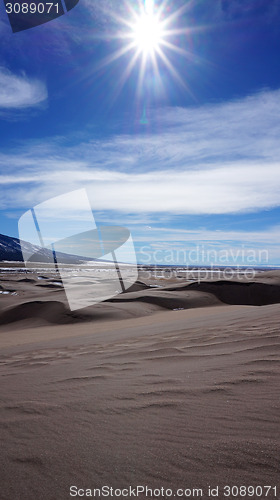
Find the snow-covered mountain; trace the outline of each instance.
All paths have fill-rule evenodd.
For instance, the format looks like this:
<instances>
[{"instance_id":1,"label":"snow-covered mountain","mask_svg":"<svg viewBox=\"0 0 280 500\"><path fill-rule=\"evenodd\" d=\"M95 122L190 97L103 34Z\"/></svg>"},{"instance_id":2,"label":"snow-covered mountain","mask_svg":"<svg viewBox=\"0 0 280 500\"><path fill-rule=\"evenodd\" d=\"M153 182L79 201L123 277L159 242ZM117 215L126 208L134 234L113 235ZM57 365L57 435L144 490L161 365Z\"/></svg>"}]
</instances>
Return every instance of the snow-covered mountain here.
<instances>
[{"instance_id":1,"label":"snow-covered mountain","mask_svg":"<svg viewBox=\"0 0 280 500\"><path fill-rule=\"evenodd\" d=\"M0 260L3 261L23 261L23 259L19 239L7 236L0 234Z\"/></svg>"},{"instance_id":2,"label":"snow-covered mountain","mask_svg":"<svg viewBox=\"0 0 280 500\"><path fill-rule=\"evenodd\" d=\"M21 246L19 239L0 234L0 261L23 261ZM26 242L22 242L23 247L26 252L30 255L32 255L31 262L53 262L53 256L52 251L38 247ZM81 263L85 260L92 260L73 255L69 255L64 253L57 252L57 256L61 262L72 264L77 264Z\"/></svg>"}]
</instances>

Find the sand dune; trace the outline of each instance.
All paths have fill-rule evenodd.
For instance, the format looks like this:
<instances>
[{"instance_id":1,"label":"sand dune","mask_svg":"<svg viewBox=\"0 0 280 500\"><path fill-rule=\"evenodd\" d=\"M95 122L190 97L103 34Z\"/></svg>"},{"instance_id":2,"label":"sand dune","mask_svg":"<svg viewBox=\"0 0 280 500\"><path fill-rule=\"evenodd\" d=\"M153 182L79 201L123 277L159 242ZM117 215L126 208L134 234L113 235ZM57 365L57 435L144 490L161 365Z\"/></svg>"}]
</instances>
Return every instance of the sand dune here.
<instances>
[{"instance_id":1,"label":"sand dune","mask_svg":"<svg viewBox=\"0 0 280 500\"><path fill-rule=\"evenodd\" d=\"M162 310L188 309L215 306L220 306L224 304L261 306L280 302L280 283L267 281L267 276L264 277L264 281L236 281L219 280L210 282L190 283L179 283L168 287L168 281L163 288L153 288L141 281L136 282L127 292L110 299L103 303L79 311L71 312L68 307L64 291L61 285L61 280L40 276L40 280L32 278L21 278L10 281L10 285L0 287L3 292L9 293L1 305L0 314L0 328L11 323L18 323L18 327L22 321L28 325L28 319L36 326L47 324L65 324L89 321L104 321L143 316Z\"/></svg>"},{"instance_id":2,"label":"sand dune","mask_svg":"<svg viewBox=\"0 0 280 500\"><path fill-rule=\"evenodd\" d=\"M177 488L202 488L204 495L192 498L208 498L208 485L220 487L220 499L225 485L275 486L279 487L279 394L280 352L279 331L280 309L274 302L279 299L278 277L270 274L249 283L220 282L168 285L160 290L141 283L128 293L96 306L72 313L65 305L62 288L37 287L37 283L48 285L51 279L22 281L18 275L2 284L2 290L16 290L17 295L1 295L0 372L2 378L0 406L1 436L1 498L27 500L63 500L68 498L71 484L81 488L101 488L104 484L114 488L142 485L152 488L170 488L175 493ZM260 307L245 304L268 303ZM234 498L245 498L238 493Z\"/></svg>"}]
</instances>

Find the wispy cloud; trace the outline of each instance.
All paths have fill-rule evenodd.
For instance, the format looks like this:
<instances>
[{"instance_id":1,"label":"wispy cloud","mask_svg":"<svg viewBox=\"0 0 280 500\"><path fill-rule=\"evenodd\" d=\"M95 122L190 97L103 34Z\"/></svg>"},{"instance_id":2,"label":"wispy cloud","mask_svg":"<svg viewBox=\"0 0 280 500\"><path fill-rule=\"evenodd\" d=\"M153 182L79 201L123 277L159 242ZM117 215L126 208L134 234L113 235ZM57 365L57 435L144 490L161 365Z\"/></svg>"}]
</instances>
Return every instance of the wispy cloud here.
<instances>
[{"instance_id":1,"label":"wispy cloud","mask_svg":"<svg viewBox=\"0 0 280 500\"><path fill-rule=\"evenodd\" d=\"M279 265L280 228L279 225L260 230L244 231L194 229L190 230L186 229L175 229L171 227L158 228L154 228L150 231L143 227L132 230L133 237L137 250L139 262L145 263L178 264L218 264L229 265L236 264L244 266L251 265Z\"/></svg>"},{"instance_id":2,"label":"wispy cloud","mask_svg":"<svg viewBox=\"0 0 280 500\"><path fill-rule=\"evenodd\" d=\"M11 72L7 69L3 67L0 67L0 110L20 110L25 108L36 107L46 101L48 95L46 85L42 82L38 80L29 78L25 75L17 75Z\"/></svg>"},{"instance_id":3,"label":"wispy cloud","mask_svg":"<svg viewBox=\"0 0 280 500\"><path fill-rule=\"evenodd\" d=\"M159 247L167 241L175 245L179 242L190 243L197 243L202 244L206 242L215 245L215 243L236 243L240 244L242 242L249 245L260 244L265 244L269 241L271 245L280 245L280 225L276 225L262 230L240 231L242 230L222 230L194 229L179 229L167 227L153 227L153 237L156 233L156 244L155 239L149 238L149 232L143 227L138 231L137 242L149 242Z\"/></svg>"},{"instance_id":4,"label":"wispy cloud","mask_svg":"<svg viewBox=\"0 0 280 500\"><path fill-rule=\"evenodd\" d=\"M280 119L278 109L280 91L264 91L259 94L232 102L199 107L162 109L151 114L151 127L153 131L148 134L128 135L116 135L100 141L89 140L74 146L65 146L63 141L55 140L55 147L48 142L44 144L26 144L13 153L5 152L0 157L0 169L3 173L0 182L6 186L1 200L2 208L23 207L35 204L61 193L86 186L90 195L93 207L97 210L116 210L133 213L148 212L180 214L227 214L266 210L280 205L280 171L279 167L280 147ZM11 165L7 178L6 165Z\"/></svg>"}]
</instances>

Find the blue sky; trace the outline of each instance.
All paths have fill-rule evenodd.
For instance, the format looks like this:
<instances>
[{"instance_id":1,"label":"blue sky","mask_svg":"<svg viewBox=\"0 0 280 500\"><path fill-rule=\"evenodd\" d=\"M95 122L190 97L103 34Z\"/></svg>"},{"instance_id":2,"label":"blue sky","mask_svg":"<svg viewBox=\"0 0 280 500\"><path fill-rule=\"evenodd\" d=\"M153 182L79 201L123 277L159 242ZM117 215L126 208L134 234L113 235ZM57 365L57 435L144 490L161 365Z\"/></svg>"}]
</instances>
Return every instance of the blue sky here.
<instances>
[{"instance_id":1,"label":"blue sky","mask_svg":"<svg viewBox=\"0 0 280 500\"><path fill-rule=\"evenodd\" d=\"M168 40L174 48L162 47L167 63L157 56L158 73L154 71L152 61L148 61L140 82L141 60L137 61L129 75L127 69L135 54L135 48L114 60L114 55L125 48L126 40L121 34L127 29L123 23L130 18L129 6L137 11L139 1L80 0L79 4L65 16L32 29L13 34L2 2L0 6L0 133L1 233L17 237L17 220L28 209L54 196L83 187L87 188L97 224L114 224L126 226L131 230L140 263L200 263L259 265L280 265L280 168L280 64L280 5L278 0L234 0L166 1L161 18L167 18L184 7L179 16L174 15ZM195 262L193 258L195 248L198 256ZM204 258L209 250L212 256Z\"/></svg>"}]
</instances>

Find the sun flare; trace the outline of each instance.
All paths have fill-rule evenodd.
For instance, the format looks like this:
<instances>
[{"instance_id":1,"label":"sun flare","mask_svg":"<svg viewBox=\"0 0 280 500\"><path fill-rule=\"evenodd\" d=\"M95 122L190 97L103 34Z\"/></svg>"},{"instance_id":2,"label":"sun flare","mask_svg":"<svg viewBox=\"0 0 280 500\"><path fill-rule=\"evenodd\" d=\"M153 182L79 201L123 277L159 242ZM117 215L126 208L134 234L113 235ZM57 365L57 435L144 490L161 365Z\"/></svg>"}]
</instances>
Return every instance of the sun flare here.
<instances>
[{"instance_id":1,"label":"sun flare","mask_svg":"<svg viewBox=\"0 0 280 500\"><path fill-rule=\"evenodd\" d=\"M178 60L178 69L181 65L181 57L191 61L194 55L188 49L187 36L189 40L193 32L204 28L189 26L182 22L190 5L190 0L176 10L171 8L172 4L171 0L128 0L124 0L125 10L124 15L111 14L114 21L118 26L118 30L112 35L112 39L117 41L118 48L102 61L100 68L125 58L126 62L116 87L114 97L120 94L123 87L132 74L134 70L138 66L138 77L135 83L136 94L139 98L145 86L145 78L148 74L149 82L153 81L158 93L164 92L165 82L168 74L181 86L188 92L190 92L186 79L182 77L175 64ZM186 40L182 47L182 39Z\"/></svg>"},{"instance_id":2,"label":"sun flare","mask_svg":"<svg viewBox=\"0 0 280 500\"><path fill-rule=\"evenodd\" d=\"M160 21L157 16L152 13L148 12L144 12L132 27L132 37L134 41L136 48L141 52L147 54L152 54L159 49L160 46L164 39L164 30L162 25Z\"/></svg>"}]
</instances>

